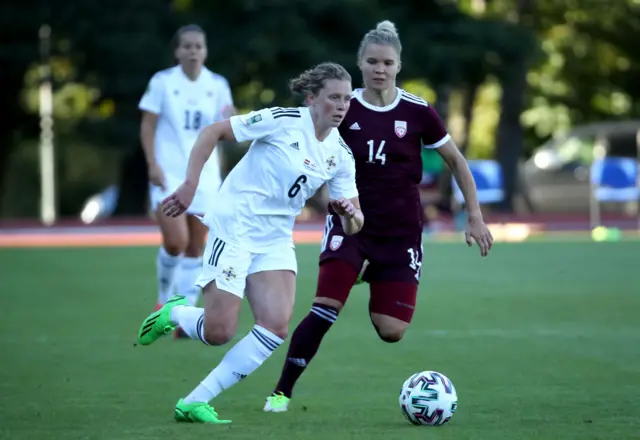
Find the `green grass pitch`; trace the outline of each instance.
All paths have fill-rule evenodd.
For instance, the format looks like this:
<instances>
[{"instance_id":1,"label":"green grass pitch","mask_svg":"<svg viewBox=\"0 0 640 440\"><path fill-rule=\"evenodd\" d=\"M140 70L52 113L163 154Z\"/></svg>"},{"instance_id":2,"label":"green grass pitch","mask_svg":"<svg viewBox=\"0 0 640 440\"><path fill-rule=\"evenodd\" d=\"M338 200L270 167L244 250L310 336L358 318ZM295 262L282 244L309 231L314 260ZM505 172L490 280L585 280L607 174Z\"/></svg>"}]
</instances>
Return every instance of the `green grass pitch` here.
<instances>
[{"instance_id":1,"label":"green grass pitch","mask_svg":"<svg viewBox=\"0 0 640 440\"><path fill-rule=\"evenodd\" d=\"M367 317L367 286L358 286L299 385L288 414L263 414L264 399L274 387L287 348L282 346L257 372L212 402L222 417L235 421L230 427L174 424L173 407L178 398L187 394L218 362L226 348L207 347L195 341L162 340L150 347L133 347L140 321L153 309L155 297L155 248L0 249L1 320L0 439L55 440L262 439L380 439L551 440L640 439L640 242L597 243L575 242L497 244L489 258L483 259L462 244L426 243L418 310L404 341L390 345L379 341ZM450 377L458 390L459 408L449 425L437 428L412 426L404 420L397 402L400 385L412 373L428 369L440 371ZM296 310L291 330L307 312L316 286L318 245L298 247L299 275ZM244 308L238 338L251 328L251 313Z\"/></svg>"}]
</instances>

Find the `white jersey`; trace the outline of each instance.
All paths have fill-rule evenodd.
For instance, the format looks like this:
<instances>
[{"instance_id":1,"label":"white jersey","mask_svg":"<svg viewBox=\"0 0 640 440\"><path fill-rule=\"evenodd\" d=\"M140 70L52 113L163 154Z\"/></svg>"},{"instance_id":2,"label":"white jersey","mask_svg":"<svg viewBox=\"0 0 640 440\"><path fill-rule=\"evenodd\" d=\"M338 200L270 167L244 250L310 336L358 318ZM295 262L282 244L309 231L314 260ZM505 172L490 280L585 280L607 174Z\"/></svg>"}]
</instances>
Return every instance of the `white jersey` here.
<instances>
[{"instance_id":1,"label":"white jersey","mask_svg":"<svg viewBox=\"0 0 640 440\"><path fill-rule=\"evenodd\" d=\"M215 122L223 119L223 112L233 104L230 88L225 78L204 67L195 82L189 79L179 65L154 74L139 104L139 109L159 115L154 144L156 160L165 173L181 183L186 177L186 170L190 153L201 129ZM219 161L216 153L205 165L202 178L206 183L208 176L215 176L214 181L220 178Z\"/></svg>"},{"instance_id":2,"label":"white jersey","mask_svg":"<svg viewBox=\"0 0 640 440\"><path fill-rule=\"evenodd\" d=\"M331 199L352 198L358 195L355 179L355 163L351 152L335 128L323 142L317 141L314 125L308 108L269 108L230 118L231 126L238 142L254 140L248 151L228 175L222 185L205 217L205 222L220 239L254 253L264 253L284 245L293 245L292 235L295 218L302 210L308 200L326 181Z\"/></svg>"}]
</instances>

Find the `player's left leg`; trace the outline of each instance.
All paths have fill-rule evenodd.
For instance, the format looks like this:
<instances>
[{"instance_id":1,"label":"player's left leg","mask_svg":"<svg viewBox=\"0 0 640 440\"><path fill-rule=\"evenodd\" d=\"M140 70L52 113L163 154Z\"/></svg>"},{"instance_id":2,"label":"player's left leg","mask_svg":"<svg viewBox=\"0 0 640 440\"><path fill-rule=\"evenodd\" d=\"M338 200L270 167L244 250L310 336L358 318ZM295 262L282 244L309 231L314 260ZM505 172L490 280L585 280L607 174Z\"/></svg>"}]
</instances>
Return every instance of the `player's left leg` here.
<instances>
[{"instance_id":1,"label":"player's left leg","mask_svg":"<svg viewBox=\"0 0 640 440\"><path fill-rule=\"evenodd\" d=\"M412 282L394 281L379 281L370 283L370 297L369 310L372 323L382 341L391 343L400 341L411 322L415 308L416 302L418 285Z\"/></svg>"},{"instance_id":2,"label":"player's left leg","mask_svg":"<svg viewBox=\"0 0 640 440\"><path fill-rule=\"evenodd\" d=\"M370 241L368 250L371 252L372 262L363 277L370 285L370 297L369 310L372 323L381 339L386 342L396 342L401 340L413 317L417 298L418 282L421 274L422 258L422 249L421 236L411 238L388 241Z\"/></svg>"}]
</instances>

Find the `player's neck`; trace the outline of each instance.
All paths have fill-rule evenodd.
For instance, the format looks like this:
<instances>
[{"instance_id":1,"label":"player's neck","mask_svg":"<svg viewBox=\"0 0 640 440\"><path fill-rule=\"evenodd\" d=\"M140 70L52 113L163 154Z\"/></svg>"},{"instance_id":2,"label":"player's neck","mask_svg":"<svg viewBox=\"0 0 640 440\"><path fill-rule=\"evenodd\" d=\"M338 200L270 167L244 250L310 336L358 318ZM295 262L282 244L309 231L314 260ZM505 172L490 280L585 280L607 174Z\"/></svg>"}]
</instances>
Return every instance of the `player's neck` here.
<instances>
[{"instance_id":1,"label":"player's neck","mask_svg":"<svg viewBox=\"0 0 640 440\"><path fill-rule=\"evenodd\" d=\"M181 69L184 75L192 81L196 81L200 75L201 71L202 71L202 67L197 67L193 69L187 69L183 66L181 66Z\"/></svg>"},{"instance_id":2,"label":"player's neck","mask_svg":"<svg viewBox=\"0 0 640 440\"><path fill-rule=\"evenodd\" d=\"M368 103L375 106L381 107L385 107L393 103L397 96L397 91L396 87L382 90L377 90L365 88L362 95L363 99Z\"/></svg>"},{"instance_id":3,"label":"player's neck","mask_svg":"<svg viewBox=\"0 0 640 440\"><path fill-rule=\"evenodd\" d=\"M317 140L321 142L323 142L329 135L331 133L332 127L328 127L324 128L318 126L314 124L315 128L315 135Z\"/></svg>"},{"instance_id":4,"label":"player's neck","mask_svg":"<svg viewBox=\"0 0 640 440\"><path fill-rule=\"evenodd\" d=\"M320 121L320 117L310 108L310 115L314 126L316 139L320 142L323 142L330 134L333 127L330 126L326 126Z\"/></svg>"}]
</instances>

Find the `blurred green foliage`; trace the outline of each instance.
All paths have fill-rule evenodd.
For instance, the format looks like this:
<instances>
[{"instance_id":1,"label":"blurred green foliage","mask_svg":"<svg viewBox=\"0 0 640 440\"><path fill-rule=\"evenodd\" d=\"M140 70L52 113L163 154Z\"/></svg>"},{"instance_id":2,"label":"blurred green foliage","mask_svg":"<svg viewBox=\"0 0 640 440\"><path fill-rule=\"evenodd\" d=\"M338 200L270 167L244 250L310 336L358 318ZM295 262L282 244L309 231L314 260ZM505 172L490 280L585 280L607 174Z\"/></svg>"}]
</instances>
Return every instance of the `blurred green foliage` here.
<instances>
[{"instance_id":1,"label":"blurred green foliage","mask_svg":"<svg viewBox=\"0 0 640 440\"><path fill-rule=\"evenodd\" d=\"M275 104L294 104L287 91L287 80L313 64L329 59L344 64L352 74L356 87L360 82L355 56L361 37L379 21L388 18L397 24L404 47L401 85L436 104L441 86L450 88L447 120L454 137L468 138L467 151L470 157L494 157L504 86L521 73L517 67L527 63L524 108L518 111L525 134L522 147L526 151L575 124L605 119L625 119L640 115L640 47L634 43L640 29L640 13L632 0L605 2L597 0L542 0L529 3L526 15L518 7L528 2L504 0L464 0L454 1L326 0L320 3L297 0L240 0L233 2L205 0L123 0L82 2L33 0L28 2L7 2L0 5L0 66L5 91L0 99L7 115L0 127L0 216L36 216L39 190L37 160L39 63L38 30L44 22L52 26L52 72L60 186L60 214L76 215L87 195L122 177L124 166L138 168L124 172L140 180L146 179L143 161L130 159L139 153L137 103L152 73L173 63L170 42L177 27L194 22L206 28L209 45L208 66L228 78L238 107L243 110ZM241 154L233 154L228 163L232 165ZM472 99L464 99L470 89Z\"/></svg>"}]
</instances>

